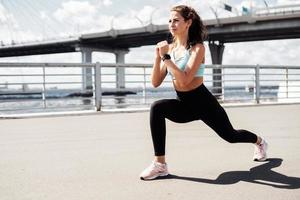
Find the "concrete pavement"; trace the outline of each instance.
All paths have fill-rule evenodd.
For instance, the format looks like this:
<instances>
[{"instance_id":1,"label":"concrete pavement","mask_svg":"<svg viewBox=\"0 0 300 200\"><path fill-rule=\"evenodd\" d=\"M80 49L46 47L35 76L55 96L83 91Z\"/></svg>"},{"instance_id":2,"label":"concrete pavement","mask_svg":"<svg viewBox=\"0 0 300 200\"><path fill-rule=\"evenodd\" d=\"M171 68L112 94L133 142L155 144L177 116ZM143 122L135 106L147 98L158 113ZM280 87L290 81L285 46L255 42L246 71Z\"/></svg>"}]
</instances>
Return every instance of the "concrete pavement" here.
<instances>
[{"instance_id":1,"label":"concrete pavement","mask_svg":"<svg viewBox=\"0 0 300 200\"><path fill-rule=\"evenodd\" d=\"M252 144L228 144L221 139L208 127L202 121L197 121L186 124L177 124L167 121L167 160L171 174L168 178L151 181L141 181L138 176L141 171L150 164L152 157L152 145L149 128L149 113L147 112L54 117L0 120L0 200L55 200L59 199L74 200L88 200L141 199L148 200L161 199L182 200L205 199L240 200L249 199L264 200L268 199L285 200L300 200L300 105L273 105L271 106L234 107L225 108L235 128L247 129L265 137L269 143L269 161L260 163L252 161L253 149Z\"/></svg>"}]
</instances>

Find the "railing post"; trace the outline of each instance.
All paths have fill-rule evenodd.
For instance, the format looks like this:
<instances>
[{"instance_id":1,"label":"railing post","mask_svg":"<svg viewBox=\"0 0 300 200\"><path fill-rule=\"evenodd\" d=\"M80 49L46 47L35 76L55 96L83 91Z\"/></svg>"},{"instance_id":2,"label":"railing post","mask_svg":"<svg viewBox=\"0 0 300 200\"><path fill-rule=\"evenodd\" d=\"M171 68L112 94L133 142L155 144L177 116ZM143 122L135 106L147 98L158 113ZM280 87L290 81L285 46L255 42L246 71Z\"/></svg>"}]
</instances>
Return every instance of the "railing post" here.
<instances>
[{"instance_id":1,"label":"railing post","mask_svg":"<svg viewBox=\"0 0 300 200\"><path fill-rule=\"evenodd\" d=\"M258 65L256 65L255 72L255 82L256 80L255 84L256 100L257 104L261 103L260 102L260 66Z\"/></svg>"},{"instance_id":2,"label":"railing post","mask_svg":"<svg viewBox=\"0 0 300 200\"><path fill-rule=\"evenodd\" d=\"M101 79L101 66L99 62L97 62L95 66L95 103L96 109L97 111L101 111L102 100L102 96Z\"/></svg>"},{"instance_id":3,"label":"railing post","mask_svg":"<svg viewBox=\"0 0 300 200\"><path fill-rule=\"evenodd\" d=\"M145 105L146 103L146 67L143 68L144 75L143 79L144 77L143 84L143 101Z\"/></svg>"},{"instance_id":4,"label":"railing post","mask_svg":"<svg viewBox=\"0 0 300 200\"><path fill-rule=\"evenodd\" d=\"M289 83L289 79L288 72L288 67L286 67L286 78L285 76L286 80L286 97L288 100L289 96L289 91L288 93L289 89L289 85L288 87Z\"/></svg>"},{"instance_id":5,"label":"railing post","mask_svg":"<svg viewBox=\"0 0 300 200\"><path fill-rule=\"evenodd\" d=\"M121 67L117 65L120 64L124 64L125 62L125 54L126 54L130 51L128 50L117 50L114 52L116 56L116 65L117 63L116 70L116 86L117 90L124 89L125 87L125 81L126 83L125 76L125 67Z\"/></svg>"},{"instance_id":6,"label":"railing post","mask_svg":"<svg viewBox=\"0 0 300 200\"><path fill-rule=\"evenodd\" d=\"M45 70L46 64L44 64L42 70L43 68L43 82L42 97L44 109L47 107L46 102L46 76L45 72L46 74Z\"/></svg>"},{"instance_id":7,"label":"railing post","mask_svg":"<svg viewBox=\"0 0 300 200\"><path fill-rule=\"evenodd\" d=\"M223 87L222 82L223 84L222 78L223 80L222 73L222 62L224 49L225 47L223 43L219 42L219 44L216 44L215 41L209 41L209 47L211 54L212 61L213 65L215 65L213 69L212 70L213 88L212 91L215 97L219 99L220 99L224 98Z\"/></svg>"}]
</instances>

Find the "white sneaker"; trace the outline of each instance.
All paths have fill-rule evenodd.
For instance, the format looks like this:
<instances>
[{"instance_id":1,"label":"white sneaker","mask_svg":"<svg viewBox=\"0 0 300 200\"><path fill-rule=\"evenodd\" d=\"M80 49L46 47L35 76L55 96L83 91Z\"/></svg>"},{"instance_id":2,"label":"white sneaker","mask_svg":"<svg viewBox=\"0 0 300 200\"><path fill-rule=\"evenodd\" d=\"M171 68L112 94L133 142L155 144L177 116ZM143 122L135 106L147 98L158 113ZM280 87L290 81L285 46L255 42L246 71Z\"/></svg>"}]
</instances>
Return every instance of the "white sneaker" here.
<instances>
[{"instance_id":1,"label":"white sneaker","mask_svg":"<svg viewBox=\"0 0 300 200\"><path fill-rule=\"evenodd\" d=\"M153 161L150 166L145 169L140 175L140 179L145 180L151 180L161 176L167 176L169 174L166 162L165 164L159 163L155 161Z\"/></svg>"},{"instance_id":2,"label":"white sneaker","mask_svg":"<svg viewBox=\"0 0 300 200\"><path fill-rule=\"evenodd\" d=\"M263 161L267 160L267 152L268 144L263 138L261 142L259 145L255 144L254 154L253 159L255 161Z\"/></svg>"}]
</instances>

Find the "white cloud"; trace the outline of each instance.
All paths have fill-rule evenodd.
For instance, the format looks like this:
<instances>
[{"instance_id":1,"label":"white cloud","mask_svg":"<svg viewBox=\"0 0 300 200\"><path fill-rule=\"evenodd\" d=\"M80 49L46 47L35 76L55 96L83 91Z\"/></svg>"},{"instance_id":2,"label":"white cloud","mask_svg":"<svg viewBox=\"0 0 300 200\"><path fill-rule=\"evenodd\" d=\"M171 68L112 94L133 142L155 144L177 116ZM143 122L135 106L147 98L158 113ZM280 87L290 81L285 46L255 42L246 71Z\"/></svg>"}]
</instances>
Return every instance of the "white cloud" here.
<instances>
[{"instance_id":1,"label":"white cloud","mask_svg":"<svg viewBox=\"0 0 300 200\"><path fill-rule=\"evenodd\" d=\"M19 23L15 17L13 13L12 13L1 4L0 5L0 39L1 45L9 45L13 43L19 43L25 41L32 40L37 38L41 35L39 34L34 34L32 31L28 30L24 30L20 27Z\"/></svg>"},{"instance_id":2,"label":"white cloud","mask_svg":"<svg viewBox=\"0 0 300 200\"><path fill-rule=\"evenodd\" d=\"M152 13L152 23L155 24L167 24L169 19L169 7L157 7L159 8L154 8L154 11Z\"/></svg>"},{"instance_id":3,"label":"white cloud","mask_svg":"<svg viewBox=\"0 0 300 200\"><path fill-rule=\"evenodd\" d=\"M141 27L142 26L140 22L135 17L136 12L130 11L132 12L120 13L112 18L113 23L112 21L112 28L117 29L125 29L137 27Z\"/></svg>"},{"instance_id":4,"label":"white cloud","mask_svg":"<svg viewBox=\"0 0 300 200\"><path fill-rule=\"evenodd\" d=\"M106 6L111 6L113 4L111 0L103 0L103 5Z\"/></svg>"},{"instance_id":5,"label":"white cloud","mask_svg":"<svg viewBox=\"0 0 300 200\"><path fill-rule=\"evenodd\" d=\"M145 6L140 10L135 11L136 15L135 13L136 17L138 17L145 25L145 23L149 23L150 21L150 17L151 19L152 14L156 9L156 8L152 6L147 5Z\"/></svg>"},{"instance_id":6,"label":"white cloud","mask_svg":"<svg viewBox=\"0 0 300 200\"><path fill-rule=\"evenodd\" d=\"M40 11L40 15L41 19L46 20L44 19L49 19L49 17L45 11Z\"/></svg>"},{"instance_id":7,"label":"white cloud","mask_svg":"<svg viewBox=\"0 0 300 200\"><path fill-rule=\"evenodd\" d=\"M8 28L15 29L13 28L17 28L19 27L18 23L13 14L8 11L10 10L7 10L1 3L0 5L0 27L4 26L6 25L11 27Z\"/></svg>"},{"instance_id":8,"label":"white cloud","mask_svg":"<svg viewBox=\"0 0 300 200\"><path fill-rule=\"evenodd\" d=\"M94 32L99 32L107 30L110 28L111 16L102 14L99 13L99 10L103 9L104 4L106 6L113 4L111 1L102 1L96 2L99 4L93 4L88 1L70 1L62 3L61 8L55 11L53 15L56 20L63 22L68 22L71 26L71 30L75 30L75 32L87 33ZM65 30L62 34L66 34Z\"/></svg>"},{"instance_id":9,"label":"white cloud","mask_svg":"<svg viewBox=\"0 0 300 200\"><path fill-rule=\"evenodd\" d=\"M100 8L104 6L105 7L109 7L113 5L113 4L112 0L97 0L95 3L97 6L98 7ZM85 0L87 1L89 0Z\"/></svg>"},{"instance_id":10,"label":"white cloud","mask_svg":"<svg viewBox=\"0 0 300 200\"><path fill-rule=\"evenodd\" d=\"M151 19L153 24L166 24L167 22L168 17L169 13L168 10L148 5L144 5L141 9L131 9L125 12L122 12L114 16L113 17L113 28L116 29L125 29L139 27L145 26L149 24L150 24Z\"/></svg>"},{"instance_id":11,"label":"white cloud","mask_svg":"<svg viewBox=\"0 0 300 200\"><path fill-rule=\"evenodd\" d=\"M6 16L5 18L6 13L5 15L6 11L2 4L0 2L0 22L3 23L6 21Z\"/></svg>"},{"instance_id":12,"label":"white cloud","mask_svg":"<svg viewBox=\"0 0 300 200\"><path fill-rule=\"evenodd\" d=\"M86 20L91 18L96 12L96 7L90 4L90 2L86 1L83 2L79 1L69 1L67 2L63 2L62 4L62 8L59 8L56 12L55 10L54 16L57 20L61 21L70 20L70 19L75 20L79 23L87 22L86 21Z\"/></svg>"}]
</instances>

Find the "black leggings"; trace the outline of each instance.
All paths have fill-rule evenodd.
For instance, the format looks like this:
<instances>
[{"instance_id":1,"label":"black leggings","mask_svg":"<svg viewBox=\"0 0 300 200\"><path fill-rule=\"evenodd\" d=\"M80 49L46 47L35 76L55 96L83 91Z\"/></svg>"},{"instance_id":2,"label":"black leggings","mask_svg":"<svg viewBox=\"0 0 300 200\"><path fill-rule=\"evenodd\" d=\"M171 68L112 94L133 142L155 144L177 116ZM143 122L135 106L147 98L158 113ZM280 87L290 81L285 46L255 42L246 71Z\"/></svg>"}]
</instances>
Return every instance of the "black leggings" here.
<instances>
[{"instance_id":1,"label":"black leggings","mask_svg":"<svg viewBox=\"0 0 300 200\"><path fill-rule=\"evenodd\" d=\"M166 118L177 123L184 123L196 120L201 120L215 131L223 139L231 143L255 143L257 140L257 135L246 130L235 130L232 126L225 111L221 106L216 99L203 84L191 91L185 92L180 92L176 91L177 95L177 99L164 99L156 101L151 105L150 116L150 124L155 156L161 156L165 155L166 124L165 120Z\"/></svg>"}]
</instances>

